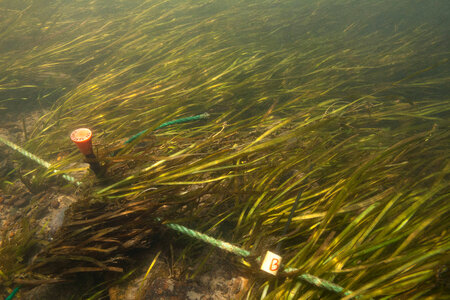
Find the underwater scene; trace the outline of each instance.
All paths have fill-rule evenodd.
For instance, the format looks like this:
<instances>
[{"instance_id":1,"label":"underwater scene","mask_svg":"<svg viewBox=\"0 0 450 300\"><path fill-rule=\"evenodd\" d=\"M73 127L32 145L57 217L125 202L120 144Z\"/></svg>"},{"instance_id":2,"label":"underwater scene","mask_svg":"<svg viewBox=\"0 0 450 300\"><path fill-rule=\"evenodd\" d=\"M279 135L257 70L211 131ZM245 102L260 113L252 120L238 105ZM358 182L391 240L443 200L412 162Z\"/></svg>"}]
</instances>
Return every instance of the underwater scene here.
<instances>
[{"instance_id":1,"label":"underwater scene","mask_svg":"<svg viewBox=\"0 0 450 300\"><path fill-rule=\"evenodd\" d=\"M1 0L0 5L0 299L330 299L446 299L450 293L450 0L195 0Z\"/></svg>"}]
</instances>

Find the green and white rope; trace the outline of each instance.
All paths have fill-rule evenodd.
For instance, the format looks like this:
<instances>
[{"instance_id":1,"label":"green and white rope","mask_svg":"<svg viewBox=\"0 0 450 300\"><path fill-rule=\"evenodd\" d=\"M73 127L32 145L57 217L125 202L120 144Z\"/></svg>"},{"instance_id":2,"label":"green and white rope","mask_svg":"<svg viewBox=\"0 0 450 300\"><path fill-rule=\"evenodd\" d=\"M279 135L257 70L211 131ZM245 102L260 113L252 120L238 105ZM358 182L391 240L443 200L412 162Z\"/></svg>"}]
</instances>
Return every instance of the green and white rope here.
<instances>
[{"instance_id":1,"label":"green and white rope","mask_svg":"<svg viewBox=\"0 0 450 300\"><path fill-rule=\"evenodd\" d=\"M347 290L340 286L331 282L312 275L307 273L299 274L296 278L302 281L306 282L319 288L323 288L329 291L347 296L353 293L352 292L352 291ZM289 273L298 271L298 269L290 267L286 267L283 271Z\"/></svg>"},{"instance_id":2,"label":"green and white rope","mask_svg":"<svg viewBox=\"0 0 450 300\"><path fill-rule=\"evenodd\" d=\"M1 142L9 147L42 166L48 169L52 168L51 167L51 164L31 153L21 147L6 139L0 136L0 142ZM68 181L75 184L80 185L83 183L79 182L73 177L69 175L63 173L62 177ZM54 169L56 170L53 170L54 173L58 172L58 170Z\"/></svg>"},{"instance_id":3,"label":"green and white rope","mask_svg":"<svg viewBox=\"0 0 450 300\"><path fill-rule=\"evenodd\" d=\"M226 242L213 238L203 233L193 230L181 225L172 223L167 223L169 224L164 224L168 227L183 234L202 241L209 244L221 249L243 257L246 257L250 255L250 252Z\"/></svg>"},{"instance_id":4,"label":"green and white rope","mask_svg":"<svg viewBox=\"0 0 450 300\"><path fill-rule=\"evenodd\" d=\"M172 125L177 124L193 121L204 119L206 119L210 117L209 113L206 113L206 112L202 114L189 117L182 118L166 122L158 126L155 130L158 129Z\"/></svg>"},{"instance_id":5,"label":"green and white rope","mask_svg":"<svg viewBox=\"0 0 450 300\"><path fill-rule=\"evenodd\" d=\"M244 249L238 247L227 242L222 241L214 238L207 235L178 224L168 223L166 226L180 233L188 236L202 241L213 246L234 254L239 256L246 257L250 256L250 252ZM307 273L304 273L296 276L297 279L323 289L339 294L347 296L353 293L351 291L347 290L340 286L328 281ZM289 273L299 271L295 268L290 267L284 268L283 272Z\"/></svg>"},{"instance_id":6,"label":"green and white rope","mask_svg":"<svg viewBox=\"0 0 450 300\"><path fill-rule=\"evenodd\" d=\"M155 130L157 130L171 125L184 123L209 118L209 113L204 113L202 114L184 118L182 118L166 122L162 124L155 128ZM145 129L134 135L128 139L125 143L126 144L130 143L136 139L143 134L145 134L150 129Z\"/></svg>"}]
</instances>

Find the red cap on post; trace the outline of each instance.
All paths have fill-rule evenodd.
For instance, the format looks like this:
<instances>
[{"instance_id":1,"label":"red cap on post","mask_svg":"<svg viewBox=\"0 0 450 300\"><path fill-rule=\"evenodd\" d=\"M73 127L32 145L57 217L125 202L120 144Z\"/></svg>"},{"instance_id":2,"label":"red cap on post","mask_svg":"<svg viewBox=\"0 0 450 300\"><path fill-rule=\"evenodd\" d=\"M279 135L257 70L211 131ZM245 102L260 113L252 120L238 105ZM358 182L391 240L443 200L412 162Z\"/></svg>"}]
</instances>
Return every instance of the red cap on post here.
<instances>
[{"instance_id":1,"label":"red cap on post","mask_svg":"<svg viewBox=\"0 0 450 300\"><path fill-rule=\"evenodd\" d=\"M92 131L87 128L80 128L73 131L70 136L72 141L77 145L81 153L85 154L83 155L88 155L93 153L92 144L91 137L92 139Z\"/></svg>"}]
</instances>

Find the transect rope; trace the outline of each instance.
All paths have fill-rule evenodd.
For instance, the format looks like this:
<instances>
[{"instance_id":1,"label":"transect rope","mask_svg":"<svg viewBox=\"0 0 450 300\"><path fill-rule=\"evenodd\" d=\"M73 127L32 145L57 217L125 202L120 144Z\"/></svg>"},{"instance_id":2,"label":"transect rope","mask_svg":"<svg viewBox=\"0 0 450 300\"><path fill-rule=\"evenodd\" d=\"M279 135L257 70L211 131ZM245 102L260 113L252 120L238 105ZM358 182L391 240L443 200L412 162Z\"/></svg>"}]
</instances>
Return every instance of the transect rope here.
<instances>
[{"instance_id":1,"label":"transect rope","mask_svg":"<svg viewBox=\"0 0 450 300\"><path fill-rule=\"evenodd\" d=\"M6 139L0 136L0 142L1 142L28 158L34 161L40 165L48 169L52 168L51 167L51 164L31 153L21 147ZM83 183L79 182L73 177L69 175L63 173L62 177L68 181L75 184L80 185ZM59 171L55 169L53 172L57 172Z\"/></svg>"},{"instance_id":2,"label":"transect rope","mask_svg":"<svg viewBox=\"0 0 450 300\"><path fill-rule=\"evenodd\" d=\"M233 245L227 242L222 241L214 238L207 235L178 224L168 223L166 226L178 232L193 238L197 239L221 249L232 253L239 256L246 257L250 256L250 252L246 250ZM331 282L320 278L310 274L304 273L295 277L302 281L306 282L319 288L322 288L335 293L342 294L346 296L352 294L352 291L347 290L342 287ZM300 271L296 268L288 267L289 268L284 268L284 272L288 273Z\"/></svg>"},{"instance_id":3,"label":"transect rope","mask_svg":"<svg viewBox=\"0 0 450 300\"><path fill-rule=\"evenodd\" d=\"M244 249L238 247L227 242L216 239L205 234L188 228L182 225L171 223L169 223L164 225L180 233L204 242L218 248L242 257L248 257L251 253ZM329 281L322 279L310 274L305 273L296 276L297 279L306 282L319 288L325 289L329 291L347 296L353 293L352 292L344 288ZM0 136L0 141L6 145L48 169L51 167L51 164ZM209 116L206 112L205 114L200 115L168 122L162 124L157 128L160 128L174 124L205 118ZM81 183L77 181L74 177L65 174L61 176L70 182L80 185ZM282 271L288 273L300 271L297 268L287 267ZM143 131L134 136L127 141L129 143L131 139L135 139L146 131ZM158 217L156 221L161 221ZM58 172L55 169L54 172Z\"/></svg>"},{"instance_id":4,"label":"transect rope","mask_svg":"<svg viewBox=\"0 0 450 300\"><path fill-rule=\"evenodd\" d=\"M209 117L209 113L204 113L199 115L183 118L170 121L164 123L155 128L155 130L163 128L171 125L183 123L193 121L210 118ZM125 144L130 143L136 139L143 134L144 134L149 131L149 129L145 129L136 134L131 137L126 141L125 140Z\"/></svg>"}]
</instances>

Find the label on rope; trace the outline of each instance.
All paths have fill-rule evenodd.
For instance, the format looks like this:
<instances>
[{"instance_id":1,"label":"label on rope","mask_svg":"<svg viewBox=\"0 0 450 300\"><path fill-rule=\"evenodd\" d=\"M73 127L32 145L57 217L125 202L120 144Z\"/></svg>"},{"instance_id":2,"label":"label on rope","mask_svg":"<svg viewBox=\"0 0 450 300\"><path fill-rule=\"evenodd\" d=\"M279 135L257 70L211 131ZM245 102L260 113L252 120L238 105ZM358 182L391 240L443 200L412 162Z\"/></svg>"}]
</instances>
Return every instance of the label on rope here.
<instances>
[{"instance_id":1,"label":"label on rope","mask_svg":"<svg viewBox=\"0 0 450 300\"><path fill-rule=\"evenodd\" d=\"M262 270L273 275L276 275L280 267L282 259L281 256L269 251L268 250L261 266L261 270Z\"/></svg>"}]
</instances>

